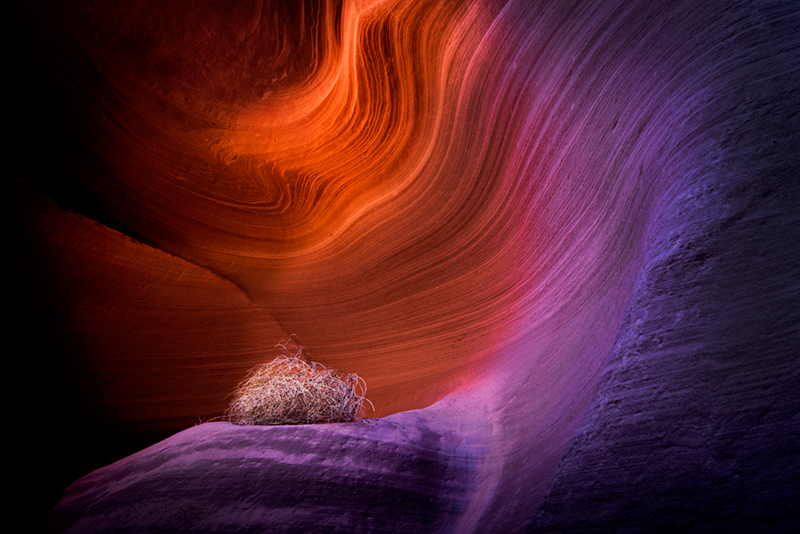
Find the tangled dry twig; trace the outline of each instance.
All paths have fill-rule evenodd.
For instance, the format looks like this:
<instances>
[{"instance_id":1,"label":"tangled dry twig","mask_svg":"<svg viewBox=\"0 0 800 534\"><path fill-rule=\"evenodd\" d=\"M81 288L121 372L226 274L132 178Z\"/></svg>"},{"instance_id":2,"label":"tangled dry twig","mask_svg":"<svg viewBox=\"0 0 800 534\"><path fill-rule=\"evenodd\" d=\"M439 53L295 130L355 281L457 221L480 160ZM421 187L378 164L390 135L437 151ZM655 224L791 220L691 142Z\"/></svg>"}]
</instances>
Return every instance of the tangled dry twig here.
<instances>
[{"instance_id":1,"label":"tangled dry twig","mask_svg":"<svg viewBox=\"0 0 800 534\"><path fill-rule=\"evenodd\" d=\"M234 397L226 413L227 418L234 423L252 425L307 424L357 421L365 416L365 402L371 404L365 397L366 387L364 380L355 374L347 374L334 369L329 369L317 362L308 362L300 358L309 356L308 350L291 339L276 346L281 354L271 362L256 366L234 392Z\"/></svg>"}]
</instances>

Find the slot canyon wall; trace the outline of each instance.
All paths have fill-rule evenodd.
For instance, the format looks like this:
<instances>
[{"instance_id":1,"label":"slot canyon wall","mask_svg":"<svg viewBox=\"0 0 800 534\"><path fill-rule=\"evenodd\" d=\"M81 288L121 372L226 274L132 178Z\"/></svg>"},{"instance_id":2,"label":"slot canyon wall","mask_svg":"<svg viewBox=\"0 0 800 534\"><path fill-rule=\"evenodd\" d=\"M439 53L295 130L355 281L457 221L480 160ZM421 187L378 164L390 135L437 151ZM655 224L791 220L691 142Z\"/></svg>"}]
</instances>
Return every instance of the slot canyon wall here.
<instances>
[{"instance_id":1,"label":"slot canyon wall","mask_svg":"<svg viewBox=\"0 0 800 534\"><path fill-rule=\"evenodd\" d=\"M3 5L10 40L6 226L10 237L10 313L12 401L18 408L22 474L14 479L35 526L53 532L792 532L800 527L800 305L800 7L794 2L432 0L182 1L38 1ZM210 420L224 412L229 394L252 366L274 358L274 344L296 333L317 362L363 376L376 411L365 420L348 424L248 427Z\"/></svg>"}]
</instances>

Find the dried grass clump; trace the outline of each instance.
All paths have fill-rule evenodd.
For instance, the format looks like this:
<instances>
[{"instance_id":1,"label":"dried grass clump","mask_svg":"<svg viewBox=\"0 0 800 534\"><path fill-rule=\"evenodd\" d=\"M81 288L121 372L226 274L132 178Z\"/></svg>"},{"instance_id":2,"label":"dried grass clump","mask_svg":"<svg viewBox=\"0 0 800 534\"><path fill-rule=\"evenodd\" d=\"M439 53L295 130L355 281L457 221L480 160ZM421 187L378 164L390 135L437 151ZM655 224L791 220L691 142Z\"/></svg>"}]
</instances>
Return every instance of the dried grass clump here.
<instances>
[{"instance_id":1,"label":"dried grass clump","mask_svg":"<svg viewBox=\"0 0 800 534\"><path fill-rule=\"evenodd\" d=\"M227 418L234 423L252 425L309 424L357 421L365 416L365 402L372 404L365 398L366 388L365 381L355 374L347 374L315 362L304 361L303 356L308 356L308 350L297 344L290 345L291 341L278 344L282 354L269 363L256 366L234 392L234 397L226 413Z\"/></svg>"}]
</instances>

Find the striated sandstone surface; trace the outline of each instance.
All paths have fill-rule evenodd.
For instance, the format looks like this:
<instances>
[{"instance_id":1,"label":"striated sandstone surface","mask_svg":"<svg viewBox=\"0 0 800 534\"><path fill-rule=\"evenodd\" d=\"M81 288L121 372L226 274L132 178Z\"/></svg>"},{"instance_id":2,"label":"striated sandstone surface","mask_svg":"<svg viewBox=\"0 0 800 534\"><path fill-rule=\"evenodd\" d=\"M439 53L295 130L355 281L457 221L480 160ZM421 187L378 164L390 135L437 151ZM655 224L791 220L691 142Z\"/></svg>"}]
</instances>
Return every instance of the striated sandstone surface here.
<instances>
[{"instance_id":1,"label":"striated sandstone surface","mask_svg":"<svg viewBox=\"0 0 800 534\"><path fill-rule=\"evenodd\" d=\"M254 429L218 423L193 427L82 478L67 490L46 523L50 532L225 531L462 532L704 530L788 530L797 523L787 500L796 487L797 437L798 271L798 8L787 2L593 1L349 1L259 2L46 0L5 6L20 53L10 57L14 91L10 214L20 330L35 330L28 351L51 369L46 403L64 397L58 432L93 444L121 434L120 442L76 468L75 478L215 412L247 369L288 333L296 333L320 363L363 376L379 420L348 425Z\"/></svg>"}]
</instances>

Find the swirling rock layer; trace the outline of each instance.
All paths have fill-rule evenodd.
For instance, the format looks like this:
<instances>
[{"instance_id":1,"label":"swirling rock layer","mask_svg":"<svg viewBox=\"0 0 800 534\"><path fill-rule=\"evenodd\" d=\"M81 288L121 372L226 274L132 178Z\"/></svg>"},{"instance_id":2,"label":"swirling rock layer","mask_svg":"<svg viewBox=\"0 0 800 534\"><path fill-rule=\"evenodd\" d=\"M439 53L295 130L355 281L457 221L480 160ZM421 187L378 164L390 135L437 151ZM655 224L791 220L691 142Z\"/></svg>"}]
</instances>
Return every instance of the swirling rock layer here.
<instances>
[{"instance_id":1,"label":"swirling rock layer","mask_svg":"<svg viewBox=\"0 0 800 534\"><path fill-rule=\"evenodd\" d=\"M97 379L84 418L137 435L140 420L164 429L223 405L221 399L275 334L295 333L321 363L363 376L381 420L373 425L251 429L206 424L84 478L67 492L47 523L52 531L199 530L514 532L660 528L746 530L771 518L774 530L796 523L785 501L795 488L798 396L789 385L798 372L798 220L798 8L781 2L440 1L176 3L90 0L9 7L24 54L16 60L25 110L16 122L34 143L15 141L19 151L60 155L40 170L15 159L10 170L60 202L138 238L138 244L40 200L13 211L23 252L34 235L60 254L26 254L25 280L93 289L85 299L57 291L52 298L70 317L49 316L40 328L57 328L79 340L60 362L78 384ZM118 320L97 314L94 293L125 304ZM725 488L695 507L675 502L708 487ZM113 268L115 257L131 258L130 272L122 276ZM208 388L190 380L220 365ZM129 348L118 358L105 349L114 343ZM243 503L210 513L213 502ZM251 443L256 434L272 444L260 450ZM745 488L761 488L759 506ZM397 459L408 453L410 475Z\"/></svg>"}]
</instances>

